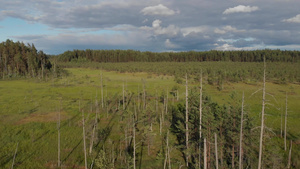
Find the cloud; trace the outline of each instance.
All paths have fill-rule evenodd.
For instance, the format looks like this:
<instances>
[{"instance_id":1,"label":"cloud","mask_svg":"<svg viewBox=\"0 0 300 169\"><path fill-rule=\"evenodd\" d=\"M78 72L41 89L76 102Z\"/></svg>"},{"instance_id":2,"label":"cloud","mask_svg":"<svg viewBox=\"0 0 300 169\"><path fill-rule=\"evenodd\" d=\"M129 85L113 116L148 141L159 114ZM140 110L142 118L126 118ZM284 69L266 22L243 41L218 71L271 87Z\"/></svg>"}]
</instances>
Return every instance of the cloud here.
<instances>
[{"instance_id":1,"label":"cloud","mask_svg":"<svg viewBox=\"0 0 300 169\"><path fill-rule=\"evenodd\" d=\"M229 25L222 27L221 29L217 28L214 30L215 33L220 34L224 34L228 32L232 32L236 33L241 32L245 32L245 30L239 30L236 28Z\"/></svg>"},{"instance_id":2,"label":"cloud","mask_svg":"<svg viewBox=\"0 0 300 169\"><path fill-rule=\"evenodd\" d=\"M156 51L177 50L175 51L225 49L246 49L250 47L256 48L270 47L282 49L300 49L299 12L300 1L273 0L253 1L243 1L241 5L236 1L227 1L221 0L207 1L191 0L181 1L159 0L70 0L66 1L54 0L31 0L27 1L15 0L8 1L0 0L0 18L1 32L0 39L4 40L11 37L15 40L23 40L41 47L48 53L56 53L56 49L66 50L91 48L96 49L130 49ZM241 15L243 12L259 12L259 15ZM21 24L12 23L12 19L18 18ZM256 40L248 40L249 36ZM21 28L15 25L22 25ZM282 10L283 5L286 10ZM297 23L287 25L287 23Z\"/></svg>"},{"instance_id":3,"label":"cloud","mask_svg":"<svg viewBox=\"0 0 300 169\"><path fill-rule=\"evenodd\" d=\"M165 37L170 38L178 36L180 33L180 28L174 25L169 25L166 27L162 27L161 25L162 21L157 19L152 22L152 27L144 26L139 29L146 31L147 31L154 34L156 36L158 35L167 36Z\"/></svg>"},{"instance_id":4,"label":"cloud","mask_svg":"<svg viewBox=\"0 0 300 169\"><path fill-rule=\"evenodd\" d=\"M176 12L173 10L172 10L161 4L160 4L156 6L150 6L146 7L141 10L141 13L143 13L143 15L153 15L168 16L174 15L174 14L178 12Z\"/></svg>"},{"instance_id":5,"label":"cloud","mask_svg":"<svg viewBox=\"0 0 300 169\"><path fill-rule=\"evenodd\" d=\"M192 33L203 33L208 31L210 29L206 26L198 26L194 27L186 27L181 29L181 31L184 37Z\"/></svg>"},{"instance_id":6,"label":"cloud","mask_svg":"<svg viewBox=\"0 0 300 169\"><path fill-rule=\"evenodd\" d=\"M247 13L252 12L260 9L256 6L251 6L253 7L249 6L239 5L238 6L231 8L226 9L223 13L224 14L238 13L242 12L243 13Z\"/></svg>"},{"instance_id":7,"label":"cloud","mask_svg":"<svg viewBox=\"0 0 300 169\"><path fill-rule=\"evenodd\" d=\"M152 27L155 28L159 28L162 21L158 20L154 20L152 24Z\"/></svg>"},{"instance_id":8,"label":"cloud","mask_svg":"<svg viewBox=\"0 0 300 169\"><path fill-rule=\"evenodd\" d=\"M179 47L179 46L173 43L168 39L166 39L165 44L166 47L170 49L180 48Z\"/></svg>"},{"instance_id":9,"label":"cloud","mask_svg":"<svg viewBox=\"0 0 300 169\"><path fill-rule=\"evenodd\" d=\"M296 23L300 23L300 14L299 14L294 17L288 19L284 19L283 22Z\"/></svg>"}]
</instances>

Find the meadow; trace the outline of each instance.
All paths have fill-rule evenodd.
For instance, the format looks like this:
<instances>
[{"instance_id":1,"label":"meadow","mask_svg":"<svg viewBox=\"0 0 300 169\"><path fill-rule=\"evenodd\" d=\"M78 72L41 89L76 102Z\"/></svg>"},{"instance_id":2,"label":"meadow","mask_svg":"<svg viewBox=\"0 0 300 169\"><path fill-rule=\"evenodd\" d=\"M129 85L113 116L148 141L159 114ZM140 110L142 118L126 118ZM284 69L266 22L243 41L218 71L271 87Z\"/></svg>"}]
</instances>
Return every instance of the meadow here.
<instances>
[{"instance_id":1,"label":"meadow","mask_svg":"<svg viewBox=\"0 0 300 169\"><path fill-rule=\"evenodd\" d=\"M84 164L82 111L84 113L87 147L89 148L96 111L99 111L99 122L97 128L97 136L92 153L88 153L88 167L97 167L101 166L120 168L132 168L132 156L125 153L126 145L132 144L132 136L133 131L130 127L130 116L136 112L133 107L128 107L125 112L122 108L124 103L123 96L124 90L126 99L136 100L145 90L147 94L146 100L155 117L151 125L151 130L145 127L147 115L142 114L138 115L141 121L137 123L137 154L136 165L140 168L163 168L164 162L164 152L160 151L166 135L160 134L160 124L155 107L155 100L167 96L171 112L172 106L185 103L185 87L183 75L172 76L168 73L157 73L150 71L135 71L129 72L125 69L120 71L100 69L103 65L92 68L65 68L69 75L64 75L57 78L51 77L46 80L34 79L12 79L0 81L0 168L8 168L12 166L14 154L17 146L17 152L14 163L15 168L57 168L58 154L57 146L58 128L58 120L60 114L61 162L62 168L83 168ZM265 139L277 139L276 146L280 146L280 152L286 157L287 152L282 151L284 145L281 133L283 127L282 122L284 118L286 93L288 97L288 108L287 139L293 141L293 166L300 166L297 159L300 155L299 151L300 135L300 116L299 112L300 94L300 84L287 82L279 84L271 81L266 83L267 103L266 116L265 120L271 137ZM212 100L221 105L230 103L232 94L236 95L237 100L241 100L243 91L245 94L245 110L254 123L254 131L260 125L260 119L262 92L257 90L262 88L262 81L226 82L222 83L222 91L218 85L209 84L207 75L204 79L203 89L204 93L210 96ZM170 143L173 147L171 159L173 169L185 165L181 152L175 145L179 144L174 135L171 131L169 138ZM199 80L193 76L189 76L189 92L199 93ZM164 103L159 102L158 110L162 112ZM175 97L170 92L177 90L179 95ZM149 148L149 135L151 135L151 147ZM167 128L163 128L163 133L167 133ZM101 78L103 85L103 90L101 90ZM286 165L286 161L281 165ZM129 154L133 151L128 150Z\"/></svg>"}]
</instances>

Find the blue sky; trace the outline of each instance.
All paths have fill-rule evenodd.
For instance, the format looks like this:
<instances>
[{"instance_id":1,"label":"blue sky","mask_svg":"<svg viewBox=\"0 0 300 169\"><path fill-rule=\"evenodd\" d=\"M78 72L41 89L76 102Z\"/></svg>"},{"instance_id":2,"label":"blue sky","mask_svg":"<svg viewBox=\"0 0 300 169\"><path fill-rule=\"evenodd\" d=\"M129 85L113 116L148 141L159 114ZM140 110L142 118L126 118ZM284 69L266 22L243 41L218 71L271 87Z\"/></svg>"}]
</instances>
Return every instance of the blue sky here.
<instances>
[{"instance_id":1,"label":"blue sky","mask_svg":"<svg viewBox=\"0 0 300 169\"><path fill-rule=\"evenodd\" d=\"M9 39L26 43L34 43L37 48L49 54L58 54L67 50L80 49L129 49L160 52L164 51L215 50L251 50L268 48L272 49L293 50L300 50L300 0L294 0L187 0L183 1L173 0L68 0L30 0L26 1L18 0L0 0L0 42Z\"/></svg>"}]
</instances>

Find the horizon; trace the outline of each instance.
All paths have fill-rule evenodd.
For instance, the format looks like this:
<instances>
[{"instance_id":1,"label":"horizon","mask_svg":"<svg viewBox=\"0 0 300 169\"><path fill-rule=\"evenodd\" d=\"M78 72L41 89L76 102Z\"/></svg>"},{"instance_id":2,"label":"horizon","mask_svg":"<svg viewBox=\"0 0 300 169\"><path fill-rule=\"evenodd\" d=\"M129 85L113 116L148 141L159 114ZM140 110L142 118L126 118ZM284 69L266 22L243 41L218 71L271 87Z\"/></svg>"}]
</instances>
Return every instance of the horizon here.
<instances>
[{"instance_id":1,"label":"horizon","mask_svg":"<svg viewBox=\"0 0 300 169\"><path fill-rule=\"evenodd\" d=\"M262 2L257 0L249 1L231 1L225 2L221 0L207 1L188 0L183 2L179 1L139 1L135 0L121 1L114 0L84 1L73 0L69 1L59 0L53 1L47 0L43 1L35 0L27 2L15 1L0 1L0 31L4 33L0 35L1 42L9 39L35 45L37 49L51 55L61 54L66 51L91 49L96 50L127 50L159 52L178 52L219 50L220 51L241 51L264 50L264 49L298 51L300 50L300 14L299 9L300 1L268 0Z\"/></svg>"}]
</instances>

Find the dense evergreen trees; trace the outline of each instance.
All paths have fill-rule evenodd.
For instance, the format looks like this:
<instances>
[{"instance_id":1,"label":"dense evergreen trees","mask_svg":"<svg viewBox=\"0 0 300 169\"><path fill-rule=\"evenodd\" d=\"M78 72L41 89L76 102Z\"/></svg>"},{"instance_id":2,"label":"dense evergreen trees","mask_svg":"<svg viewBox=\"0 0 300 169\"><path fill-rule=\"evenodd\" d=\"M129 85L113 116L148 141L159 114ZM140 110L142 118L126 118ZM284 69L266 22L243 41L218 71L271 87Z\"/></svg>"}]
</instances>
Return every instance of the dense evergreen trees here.
<instances>
[{"instance_id":1,"label":"dense evergreen trees","mask_svg":"<svg viewBox=\"0 0 300 169\"><path fill-rule=\"evenodd\" d=\"M6 40L6 42L2 42L0 45L0 77L4 78L7 77L25 76L38 77L42 78L48 73L52 66L52 65L49 60L47 55L41 51L37 51L37 50L33 44L31 46L30 44L26 45L22 42L14 42L10 40Z\"/></svg>"},{"instance_id":2,"label":"dense evergreen trees","mask_svg":"<svg viewBox=\"0 0 300 169\"><path fill-rule=\"evenodd\" d=\"M292 62L294 63L300 60L300 51L287 51L264 49L266 50L242 51L217 51L215 50L198 52L194 51L182 52L167 52L157 53L148 51L144 52L131 50L92 50L88 49L86 50L79 50L67 51L57 56L59 62L60 61L66 62L73 61L84 61L86 60L96 62L192 62L215 61L222 61L245 62L263 62L263 57L266 56L266 61L271 62Z\"/></svg>"}]
</instances>

